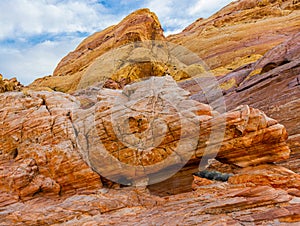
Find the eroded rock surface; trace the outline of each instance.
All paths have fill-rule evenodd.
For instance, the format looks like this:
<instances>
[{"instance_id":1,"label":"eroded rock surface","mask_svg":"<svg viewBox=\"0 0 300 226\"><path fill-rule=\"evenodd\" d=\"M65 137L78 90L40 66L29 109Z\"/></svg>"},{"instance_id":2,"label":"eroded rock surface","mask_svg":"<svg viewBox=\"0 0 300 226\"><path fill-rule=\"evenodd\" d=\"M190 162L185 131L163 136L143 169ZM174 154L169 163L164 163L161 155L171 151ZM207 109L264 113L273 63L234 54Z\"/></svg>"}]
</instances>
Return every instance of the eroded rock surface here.
<instances>
[{"instance_id":1,"label":"eroded rock surface","mask_svg":"<svg viewBox=\"0 0 300 226\"><path fill-rule=\"evenodd\" d=\"M295 182L282 183L276 187L274 181L277 174L269 177L270 183L257 183L247 188L250 176L242 177L244 172L236 175L230 184L223 182L209 183L193 185L194 192L161 198L152 194L147 189L121 188L109 179L125 184L148 184L167 168L182 162L194 161L204 156L206 146L210 147L210 157L215 156L221 162L242 167L254 167L262 164L276 162L289 157L289 149L285 142L287 135L284 127L258 110L244 106L223 114L213 111L210 106L189 99L189 93L178 86L171 76L160 78L156 77L125 87L123 91L95 88L79 92L84 96L90 96L90 106L80 103L80 98L61 93L52 92L5 93L0 95L1 137L0 147L1 153L1 188L1 219L4 224L26 225L51 224L67 222L71 225L78 224L118 224L121 217L128 217L128 224L153 222L172 223L167 219L173 216L174 221L189 224L196 222L214 222L222 215L226 222L237 222L249 221L249 215L257 221L291 221L297 213L298 176L291 177ZM214 126L219 129L224 125L223 136L211 143L208 138ZM267 219L255 215L260 208L266 211L284 212ZM118 161L130 167L117 172L118 164L112 165ZM149 129L154 136L147 138L143 133ZM147 177L139 175L140 171L135 167L141 167ZM242 189L234 182L243 180ZM179 210L183 208L187 211L184 218ZM173 149L175 143L179 143L179 149ZM110 158L100 155L102 153L110 154ZM202 130L190 130L193 126ZM101 167L108 168L103 174ZM258 167L253 173L260 172ZM154 149L145 150L148 146ZM195 146L189 144L195 141ZM291 171L287 174L294 175Z\"/></svg>"},{"instance_id":2,"label":"eroded rock surface","mask_svg":"<svg viewBox=\"0 0 300 226\"><path fill-rule=\"evenodd\" d=\"M180 83L180 89L171 77L156 78L125 86L144 74L156 76L170 74L177 80L186 79L186 74L163 63L146 63L116 67L119 71L110 78L85 80L86 84L82 88L100 81L99 85L76 91L73 96L56 92L34 92L27 89L20 92L0 94L0 225L206 225L274 225L290 223L300 224L300 185L299 170L299 78L299 4L299 0L274 1L243 0L232 3L208 19L197 21L178 35L170 36L167 40L187 47L207 61L215 75L226 75L219 78L220 89L225 95L225 101L228 112L219 111L219 96L212 94L208 99L200 93L198 78ZM83 41L74 52L67 55L60 63L52 76L36 80L30 87L39 90L45 87L65 92L75 91L82 77L96 60L114 47L133 42L147 40L165 40L157 17L147 10L140 10L127 17L119 24L97 33ZM193 177L193 173L209 164L208 169L234 174L225 182ZM153 60L152 55L146 59L141 48L134 52L125 52L136 60ZM164 179L178 163L182 169L171 177L159 183L155 183L157 179ZM191 72L203 72L203 68L183 67ZM132 184L144 186L136 188L123 186ZM286 143L287 139L292 152L289 159L290 150ZM203 83L209 93L210 87ZM209 100L210 105L202 104ZM182 62L175 62L180 66Z\"/></svg>"},{"instance_id":3,"label":"eroded rock surface","mask_svg":"<svg viewBox=\"0 0 300 226\"><path fill-rule=\"evenodd\" d=\"M300 92L299 79L300 69L299 65L300 49L300 32L276 47L265 54L263 58L252 64L247 65L236 70L219 79L220 87L224 95L227 109L230 110L235 108L239 105L244 104L263 110L269 116L275 119L286 127L289 135L288 143L292 151L292 157L283 164L298 173L299 171L300 135L300 117L299 113L300 103ZM199 88L191 81L180 83L180 86L194 93L193 98L202 102L206 102L203 92L199 92ZM212 86L211 92L217 87Z\"/></svg>"},{"instance_id":4,"label":"eroded rock surface","mask_svg":"<svg viewBox=\"0 0 300 226\"><path fill-rule=\"evenodd\" d=\"M299 2L293 0L279 1L240 0L230 4L208 19L199 19L180 33L165 38L161 25L156 15L147 9L138 10L125 18L118 24L96 33L82 41L75 50L63 58L54 70L53 75L38 79L31 84L30 88L35 90L48 89L70 93L78 89L85 88L95 82L112 79L115 87L124 87L118 84L134 82L146 73L156 76L171 74L177 81L189 78L186 71L176 70L179 65L156 61L143 50L127 53L131 56L139 56L140 61L132 65L123 65L124 60L130 60L118 52L114 55L112 50L120 47L126 44L148 40L165 41L185 47L205 61L216 76L224 75L244 65L255 62L263 56L270 49L288 39L288 37L298 32L300 27L298 22L300 18ZM90 67L100 57L109 52L111 53L99 61L105 60L105 63L99 65L100 71ZM85 83L79 85L86 73L97 70L97 75L89 76L90 80Z\"/></svg>"},{"instance_id":5,"label":"eroded rock surface","mask_svg":"<svg viewBox=\"0 0 300 226\"><path fill-rule=\"evenodd\" d=\"M156 15L147 9L140 9L125 18L118 24L96 33L82 41L76 49L63 58L56 68L52 76L45 77L37 80L29 86L33 89L40 87L48 87L54 90L65 92L70 92L76 90L82 76L88 67L90 65L100 56L112 49L133 42L149 40L164 40L163 31Z\"/></svg>"},{"instance_id":6,"label":"eroded rock surface","mask_svg":"<svg viewBox=\"0 0 300 226\"><path fill-rule=\"evenodd\" d=\"M81 154L98 173L118 180L122 171L125 180L136 180L140 177L147 180L157 180L161 175L155 175L162 169L180 164L185 165L188 161L209 155L215 157L222 162L244 167L266 163L277 162L288 158L290 151L285 142L288 137L285 128L259 110L243 106L227 113L221 114L212 110L210 106L189 99L189 93L178 87L176 83L171 76L161 77L153 77L145 81L126 86L123 91L104 89L99 91L98 102L92 107L81 112L77 111L73 112L73 119L78 136L78 141L81 148ZM144 178L143 174L152 176ZM111 154L107 158L107 152ZM122 162L121 166L118 161Z\"/></svg>"},{"instance_id":7,"label":"eroded rock surface","mask_svg":"<svg viewBox=\"0 0 300 226\"><path fill-rule=\"evenodd\" d=\"M3 79L3 77L0 73L0 93L12 91L20 91L23 87L23 85L18 82L16 78L8 79Z\"/></svg>"},{"instance_id":8,"label":"eroded rock surface","mask_svg":"<svg viewBox=\"0 0 300 226\"><path fill-rule=\"evenodd\" d=\"M262 57L267 51L287 40L294 34L298 33L300 29L299 19L300 20L299 2L292 0L281 1L281 0L268 1L252 0L239 0L231 3L212 16L207 19L199 19L185 29L181 33L167 37L168 41L185 46L193 52L199 55L209 66L216 76L224 75L240 67L256 61Z\"/></svg>"},{"instance_id":9,"label":"eroded rock surface","mask_svg":"<svg viewBox=\"0 0 300 226\"><path fill-rule=\"evenodd\" d=\"M42 195L58 196L68 193L74 193L102 187L99 175L93 172L82 159L77 150L75 133L70 115L72 110L78 105L73 97L59 93L54 94L49 92L33 93L26 93L15 92L13 93L5 93L0 96L0 120L0 158L1 166L0 170L1 198L0 202L2 206L8 203L12 203Z\"/></svg>"},{"instance_id":10,"label":"eroded rock surface","mask_svg":"<svg viewBox=\"0 0 300 226\"><path fill-rule=\"evenodd\" d=\"M31 225L50 224L57 225L61 224L68 225L153 225L174 225L178 224L187 225L197 225L202 224L217 225L221 223L227 225L279 224L292 223L296 224L299 220L300 210L299 198L289 195L286 191L267 186L247 187L233 187L227 184L213 184L199 188L193 192L161 198L150 195L146 190L131 190L127 189L117 190L109 190L101 189L94 193L89 195L77 195L59 200L51 200L42 198L10 206L10 209L1 212L1 218L5 224L23 225Z\"/></svg>"}]
</instances>

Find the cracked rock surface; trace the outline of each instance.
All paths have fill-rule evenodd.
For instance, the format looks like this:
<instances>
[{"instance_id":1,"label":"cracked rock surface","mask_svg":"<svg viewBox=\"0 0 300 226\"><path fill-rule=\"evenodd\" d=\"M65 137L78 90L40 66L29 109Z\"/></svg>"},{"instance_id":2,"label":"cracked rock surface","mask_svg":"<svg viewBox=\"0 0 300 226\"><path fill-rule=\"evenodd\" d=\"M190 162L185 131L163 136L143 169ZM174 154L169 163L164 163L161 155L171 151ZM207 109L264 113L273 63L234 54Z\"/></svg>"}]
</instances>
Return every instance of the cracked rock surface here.
<instances>
[{"instance_id":1,"label":"cracked rock surface","mask_svg":"<svg viewBox=\"0 0 300 226\"><path fill-rule=\"evenodd\" d=\"M149 79L126 87L123 91L95 88L91 91L81 91L81 98L57 92L23 92L5 93L0 95L1 110L0 139L1 160L0 177L0 213L2 224L33 225L64 223L71 225L87 223L103 225L110 224L119 224L122 217L128 217L128 224L141 223L176 223L193 224L197 222L215 222L221 215L225 221L234 223L260 221L292 221L297 214L299 189L299 177L291 171L285 172L285 168L274 169L273 163L289 157L289 149L285 142L287 138L285 128L259 110L243 106L224 114L213 111L209 105L190 100L190 94L179 87L171 77L166 77ZM132 168L141 167L147 175L146 184L157 178L164 169L182 162L200 161L207 146L220 162L238 167L237 173L228 182L200 183L192 185L195 191L184 194L162 197L154 195L146 188L126 188L110 181L110 177L120 175L120 171L113 171L120 166L113 162L122 162L129 167L129 174L122 172L126 177L118 182L125 184L140 179L139 171ZM211 143L207 142L213 127L222 128L225 135ZM274 213L274 217L266 220L259 214L260 210ZM266 172L275 176L266 178L263 183L258 176ZM273 182L281 175L286 178L287 182L277 183ZM156 136L149 136L149 140L144 140L144 134L148 130ZM182 148L177 150L171 148L176 141ZM199 133L183 128L193 128L200 127ZM88 107L82 100L87 98L92 103ZM110 162L101 153L105 153L114 161ZM103 166L109 169L101 175ZM266 168L254 168L268 164ZM155 147L145 152L144 148ZM165 221L173 216L174 221ZM196 140L195 146L189 144ZM175 135L179 130L181 136ZM162 120L156 124L157 119ZM173 99L175 95L177 102Z\"/></svg>"}]
</instances>

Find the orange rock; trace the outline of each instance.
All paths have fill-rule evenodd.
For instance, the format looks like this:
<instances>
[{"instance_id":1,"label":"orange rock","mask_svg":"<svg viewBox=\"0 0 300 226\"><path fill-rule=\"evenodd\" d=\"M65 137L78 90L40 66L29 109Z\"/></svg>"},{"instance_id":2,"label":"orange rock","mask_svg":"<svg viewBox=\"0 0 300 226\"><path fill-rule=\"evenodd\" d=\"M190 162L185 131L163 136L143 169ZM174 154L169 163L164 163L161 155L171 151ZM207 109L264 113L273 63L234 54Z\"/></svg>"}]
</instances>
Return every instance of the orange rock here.
<instances>
[{"instance_id":1,"label":"orange rock","mask_svg":"<svg viewBox=\"0 0 300 226\"><path fill-rule=\"evenodd\" d=\"M192 189L195 190L202 186L204 186L209 185L215 183L211 180L209 180L205 178L203 178L196 176L193 175L194 179L192 185Z\"/></svg>"},{"instance_id":2,"label":"orange rock","mask_svg":"<svg viewBox=\"0 0 300 226\"><path fill-rule=\"evenodd\" d=\"M88 143L93 143L98 145L91 146L79 145L84 147L82 154L99 174L107 170L107 176L117 178L122 173L127 176L129 180L135 180L139 174L154 175L163 169L178 164L184 164L191 160L195 160L206 155L205 151L209 147L210 155L214 155L219 161L241 167L253 166L266 163L277 162L288 158L290 151L286 143L287 135L284 127L266 116L263 112L246 106L242 106L228 113L212 115L212 109L207 105L198 103L189 99L187 94L184 90L179 88L171 76L161 78L157 77L125 87L123 91L107 90L100 91L98 96L101 100L90 113L95 113L96 132L92 127L86 131L99 135L90 137L83 133L81 137L88 137ZM213 129L217 129L218 139L208 140L212 134ZM107 158L107 152L111 153L112 157ZM159 91L152 87L157 87L161 84ZM199 113L206 117L199 118ZM105 149L99 149L100 144ZM142 166L146 169L140 168L139 172L137 169ZM79 127L78 134L82 133ZM154 119L152 114L157 115ZM99 159L106 159L104 162ZM201 129L197 126L199 123ZM118 161L122 162L122 166Z\"/></svg>"},{"instance_id":3,"label":"orange rock","mask_svg":"<svg viewBox=\"0 0 300 226\"><path fill-rule=\"evenodd\" d=\"M36 93L29 93L25 94L18 92L14 93L5 93L0 96L0 117L1 121L0 128L0 146L1 154L0 183L1 191L13 196L17 195L21 199L31 199L37 195L58 196L67 193L75 193L81 190L90 190L102 187L101 181L99 175L93 172L83 160L77 150L71 118L70 114L76 103L72 97L57 93L53 94L48 92Z\"/></svg>"},{"instance_id":4,"label":"orange rock","mask_svg":"<svg viewBox=\"0 0 300 226\"><path fill-rule=\"evenodd\" d=\"M57 92L34 92L26 90L21 93L5 93L0 95L0 217L2 225L49 225L53 224L76 225L117 225L121 223L132 225L244 225L251 224L273 225L293 222L297 224L300 218L299 175L285 168L270 163L289 158L290 151L286 144L287 132L281 122L285 124L292 135L292 147L297 147L298 137L297 122L297 92L287 104L269 107L286 100L279 98L291 89L297 91L298 53L297 39L286 42L271 51L256 64L252 64L268 50L299 30L299 1L282 1L240 0L232 3L209 19L197 21L180 34L167 38L172 41L183 44L202 56L217 74L223 74L242 65L251 63L222 79L221 89L229 95L229 112L220 114L214 111L212 107L193 101L189 93L181 89L169 78L158 78L155 87L165 85L155 97L146 81L123 87L131 81L119 79L120 74L105 83L106 88L124 89L120 91L91 87L77 92L72 96ZM82 74L101 55L113 47L132 41L153 39L164 40L161 27L155 15L146 10L140 10L127 17L120 23L88 38L60 62L53 76L37 80L31 87L41 89L43 85L65 92L75 90ZM112 175L119 176L110 161L103 161L98 152L105 148L117 160L127 163L131 169L136 166L143 168L164 162L162 167L171 166L168 158L172 154L177 163L188 157L180 150L189 150L190 161L182 170L161 184L138 189L123 187L98 174L97 167L105 166ZM192 173L198 170L199 160L208 144L212 147L209 151L224 165L214 164L211 168L220 169L237 174L224 183L195 178L193 185L195 191L191 192ZM144 64L120 70L127 75L127 69L133 69L136 76L153 66L157 75L165 70L164 65ZM155 136L141 136L149 127L149 114L155 108L161 115L153 117L165 119L153 122ZM139 145L140 140L149 145L149 150L133 151L132 144ZM224 129L213 141L208 141L213 128ZM199 121L193 124L201 127L200 133L186 120L181 121L182 116ZM128 123L120 123L119 130L115 130L117 119L129 117ZM268 82L278 85L278 99ZM200 91L189 85L192 81L187 81L184 85L194 93ZM297 152L289 162L297 169ZM164 95L174 97L171 101L160 101ZM278 120L267 117L257 106ZM152 151L150 143L160 146ZM120 178L124 184L129 183L128 178ZM154 180L160 176L154 169ZM271 89L268 95L263 95L266 89ZM177 78L185 78L185 74L181 73ZM116 131L124 135L118 138ZM111 112L117 114L112 119ZM291 62L284 62L285 57ZM180 138L183 143L178 145Z\"/></svg>"},{"instance_id":5,"label":"orange rock","mask_svg":"<svg viewBox=\"0 0 300 226\"><path fill-rule=\"evenodd\" d=\"M0 141L1 159L2 163L5 167L2 172L3 184L4 191L16 193L23 199L31 198L38 193L56 195L83 190L91 190L102 187L100 176L92 170L102 174L103 167L110 174L105 176L120 177L119 164L112 164L105 156L110 152L112 160L122 162L128 166L120 169L122 173L129 172L128 178L119 178L127 184L140 173L132 167L146 167L148 175L157 173L166 168L180 163L184 165L187 161L202 157L213 125L218 127L225 122L224 139L214 140L220 144L220 149L214 147L217 143L212 144L212 150L220 161L244 167L254 165L282 160L289 157L289 150L285 142L287 137L284 127L274 122L268 123L271 119L267 118L261 111L243 106L234 111L223 114L212 115L211 108L207 105L190 100L187 92L177 86L176 82L169 76L148 80L128 86L122 92L115 90L102 90L98 95L101 101L85 110L81 108L75 97L61 93L38 92L20 93L7 93L0 96L1 109L5 109L0 115L2 121ZM156 93L159 97L156 102L152 102L156 97L149 87L150 84L164 84ZM159 113L154 119L152 113ZM200 114L204 114L204 118L198 118Z\"/></svg>"},{"instance_id":6,"label":"orange rock","mask_svg":"<svg viewBox=\"0 0 300 226\"><path fill-rule=\"evenodd\" d=\"M294 188L296 189L300 189L300 175L293 172L283 167L274 165L260 165L255 167L250 167L242 169L238 174L230 178L229 179L229 183L234 184L252 184L258 186L266 185L271 186L275 188L290 189ZM296 194L290 190L291 194Z\"/></svg>"}]
</instances>

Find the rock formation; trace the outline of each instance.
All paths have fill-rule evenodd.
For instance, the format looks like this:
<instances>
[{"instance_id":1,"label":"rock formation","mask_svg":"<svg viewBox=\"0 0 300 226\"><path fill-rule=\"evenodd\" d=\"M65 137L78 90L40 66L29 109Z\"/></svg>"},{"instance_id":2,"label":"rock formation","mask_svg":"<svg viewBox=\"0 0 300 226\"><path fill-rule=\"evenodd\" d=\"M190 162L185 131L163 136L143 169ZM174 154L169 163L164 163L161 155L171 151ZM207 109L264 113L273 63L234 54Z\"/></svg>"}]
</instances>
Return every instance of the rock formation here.
<instances>
[{"instance_id":1,"label":"rock formation","mask_svg":"<svg viewBox=\"0 0 300 226\"><path fill-rule=\"evenodd\" d=\"M70 117L70 112L76 105L75 99L69 96L59 93L54 94L49 92L41 93L29 93L15 92L2 94L0 98L1 107L0 141L1 181L1 205L27 199L31 197L38 196L39 193L43 193L56 196L65 193L75 193L81 189L88 190L103 187L98 175L92 171L82 159L76 149L74 131Z\"/></svg>"},{"instance_id":2,"label":"rock formation","mask_svg":"<svg viewBox=\"0 0 300 226\"><path fill-rule=\"evenodd\" d=\"M135 81L142 76L145 71L155 76L161 76L167 73L171 75L177 80L181 80L189 78L183 71L173 71L175 64L171 65L165 62L157 62L150 58L145 60L145 55L141 56L144 60L138 64L132 65L124 65L119 61L124 61L123 57L115 53L103 55L111 50L129 43L149 40L166 41L183 46L199 56L210 68L215 75L224 75L243 65L254 62L260 58L270 49L286 40L290 35L298 32L300 27L298 22L300 18L298 2L293 0L283 1L275 1L241 0L232 3L208 19L200 19L186 28L183 32L165 38L160 24L156 15L147 9L141 9L131 14L121 21L118 25L112 26L87 38L72 52L63 58L54 71L53 75L38 79L30 85L30 89L39 89L45 87L64 92L72 92L77 89L82 77L86 74L89 67L101 56L106 62L99 66L101 73L106 72L101 76L89 76L90 82L79 88L83 88L96 82L112 79L119 84L123 78L128 79L126 83ZM144 51L137 51L127 54L131 56L139 54Z\"/></svg>"},{"instance_id":3,"label":"rock formation","mask_svg":"<svg viewBox=\"0 0 300 226\"><path fill-rule=\"evenodd\" d=\"M3 79L3 77L0 73L0 93L12 91L20 91L23 87L23 85L18 82L16 78L8 79Z\"/></svg>"},{"instance_id":4,"label":"rock formation","mask_svg":"<svg viewBox=\"0 0 300 226\"><path fill-rule=\"evenodd\" d=\"M179 87L170 75L162 78L152 78L141 82L126 86L123 91L105 89L94 87L94 92L80 91L81 98L57 92L47 92L5 93L1 95L1 137L1 203L2 209L1 218L5 224L53 224L67 221L71 224L80 224L80 222L96 222L103 218L103 224L112 223L117 220L106 212L115 212L120 218L119 211L132 211L139 216L128 221L137 221L141 217L150 218L154 207L164 209L162 217L169 214L168 206L180 202L188 208L192 211L195 203L206 198L201 194L205 190L217 196L228 185L228 190L223 196L223 202L213 200L213 196L195 209L201 216L197 221L206 214L211 214L209 221L213 221L215 215L238 211L250 208L268 205L267 211L272 211L280 203L290 206L294 195L298 193L299 178L292 172L286 171L290 182L276 183L271 174L265 183L258 179L257 187L237 190L235 183L252 181L255 185L255 179L251 179L251 175L243 177L243 171L229 179L230 184L217 185L213 182L210 187L199 190L194 185L195 193L187 193L194 197L192 203L186 203L187 195L182 195L166 198L151 195L147 189L122 188L109 190L109 186L120 187L116 182L122 185L155 183L158 177L164 180L166 176L171 176L169 168L179 164L183 167L189 161L196 162L195 169L203 156L208 154L211 158L215 156L221 162L242 167L259 167L289 158L289 149L285 142L287 135L284 127L258 110L243 106L227 113L221 114L212 110L210 106L189 99L189 93ZM218 128L217 135L221 137L210 144L209 137L214 131L214 127ZM89 97L91 103L88 107L80 102ZM295 213L286 211L280 217L290 217ZM257 171L252 170L253 175L260 173L265 168L257 168ZM193 219L192 215L181 222L188 222ZM225 219L232 221L232 215L227 215ZM288 190L276 190L271 186ZM224 124L223 135L219 132ZM205 153L207 146L210 152ZM120 166L117 162L129 167ZM78 218L83 212L83 218ZM285 170L282 166L280 173Z\"/></svg>"},{"instance_id":5,"label":"rock formation","mask_svg":"<svg viewBox=\"0 0 300 226\"><path fill-rule=\"evenodd\" d=\"M299 85L299 44L300 40L299 30L300 10L299 1L256 1L241 0L233 2L207 20L198 20L179 34L168 37L168 41L183 45L198 54L210 67L215 75L223 75L219 79L220 87L225 95L226 106L230 111L243 103L262 110L269 116L277 120L287 128L289 136L289 145L292 151L291 159L283 163L283 165L299 173L300 134L299 103L300 92ZM193 81L182 82L180 86L195 94L193 98L205 103L205 98L199 94L198 86L193 86Z\"/></svg>"},{"instance_id":6,"label":"rock formation","mask_svg":"<svg viewBox=\"0 0 300 226\"><path fill-rule=\"evenodd\" d=\"M237 69L231 73L219 78L220 87L224 95L227 109L235 109L238 105L245 104L263 110L266 114L282 123L287 128L289 136L289 142L292 152L292 158L283 164L299 173L299 161L298 159L300 151L300 124L300 115L298 114L300 106L299 100L300 96L299 75L300 71L299 66L300 48L299 50L300 32L281 44L268 51L261 59L256 62ZM205 102L205 97L202 91L198 92L197 85L193 85L194 81L188 81L180 84L180 86L190 91L194 94L193 99ZM209 90L213 91L216 87L211 86Z\"/></svg>"},{"instance_id":7,"label":"rock formation","mask_svg":"<svg viewBox=\"0 0 300 226\"><path fill-rule=\"evenodd\" d=\"M132 13L120 23L88 37L75 50L64 57L55 70L54 75L39 79L21 92L5 92L22 89L15 80L0 80L0 105L0 225L167 225L271 225L300 222L300 217L299 132L299 40L299 1L292 0L276 1L241 0L233 2L208 19L199 19L179 34L165 38L160 24L156 16L145 8ZM206 72L210 70L183 47L179 49L176 44L183 45L205 60L213 73L220 75L216 80ZM225 180L209 180L214 177L201 178L198 172L204 168L208 174L231 175ZM45 89L52 91L32 91Z\"/></svg>"},{"instance_id":8,"label":"rock formation","mask_svg":"<svg viewBox=\"0 0 300 226\"><path fill-rule=\"evenodd\" d=\"M264 1L254 0L241 0L232 2L214 15L207 19L200 19L189 26L181 33L167 37L168 41L185 46L193 52L197 54L206 62L216 76L224 75L242 66L256 61L260 58L269 50L286 40L293 34L299 32L300 28L299 20L300 20L299 1L287 0L283 1L279 0L268 0Z\"/></svg>"},{"instance_id":9,"label":"rock formation","mask_svg":"<svg viewBox=\"0 0 300 226\"><path fill-rule=\"evenodd\" d=\"M133 42L149 40L164 40L163 31L156 15L147 9L141 9L131 14L122 20L118 25L112 26L100 32L98 32L87 38L72 52L63 58L56 68L52 76L50 76L36 80L30 87L34 89L36 87L48 87L56 91L69 92L76 90L78 84L81 78L88 67L90 65L100 56L112 49Z\"/></svg>"}]
</instances>

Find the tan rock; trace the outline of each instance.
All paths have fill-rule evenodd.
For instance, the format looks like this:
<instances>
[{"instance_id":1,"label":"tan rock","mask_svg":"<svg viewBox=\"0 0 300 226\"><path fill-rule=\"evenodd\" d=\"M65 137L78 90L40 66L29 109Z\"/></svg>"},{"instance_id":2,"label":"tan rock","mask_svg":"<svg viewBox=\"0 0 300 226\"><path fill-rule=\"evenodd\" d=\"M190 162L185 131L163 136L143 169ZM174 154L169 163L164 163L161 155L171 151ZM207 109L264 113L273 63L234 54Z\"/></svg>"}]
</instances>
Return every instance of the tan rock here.
<instances>
[{"instance_id":1,"label":"tan rock","mask_svg":"<svg viewBox=\"0 0 300 226\"><path fill-rule=\"evenodd\" d=\"M291 169L299 173L299 169L300 137L300 130L299 105L300 92L298 78L300 73L299 60L300 55L299 46L300 36L299 33L292 36L286 41L267 52L263 58L253 64L241 68L232 73L230 73L219 80L219 84L227 84L232 78L236 81L235 85L229 89L222 91L225 96L226 107L229 111L243 104L247 104L252 107L257 108L263 111L269 116L285 126L289 135L288 143L291 150L291 159L282 163L286 167ZM193 93L193 99L206 102L201 90L199 93L199 86L193 84L186 82L179 85ZM215 87L211 87L211 91L215 89ZM268 123L273 123L270 119Z\"/></svg>"},{"instance_id":2,"label":"tan rock","mask_svg":"<svg viewBox=\"0 0 300 226\"><path fill-rule=\"evenodd\" d=\"M175 173L188 162L207 155L206 148L210 150L209 155L215 156L220 161L244 167L278 161L288 158L289 150L285 142L287 137L284 127L267 117L261 111L244 106L225 114L213 114L212 108L208 106L189 99L189 93L178 87L175 81L169 76L160 78L156 77L128 86L122 91L103 89L98 94L99 102L87 109L81 109L79 103L75 97L61 93L38 92L20 93L9 93L1 95L1 130L0 143L2 168L3 187L7 193L17 194L23 199L31 198L38 193L51 195L55 195L103 187L99 176L91 168L101 175L113 181L123 184L135 183L140 184L156 183L168 178L173 172L164 169L174 166L180 167L173 169ZM217 135L225 139L217 139L211 144L209 138L214 129L218 130ZM220 129L223 123L225 127L222 134Z\"/></svg>"},{"instance_id":3,"label":"tan rock","mask_svg":"<svg viewBox=\"0 0 300 226\"><path fill-rule=\"evenodd\" d=\"M18 82L16 78L8 79L3 79L3 77L0 73L0 93L12 91L20 91L23 87L23 85Z\"/></svg>"},{"instance_id":4,"label":"tan rock","mask_svg":"<svg viewBox=\"0 0 300 226\"><path fill-rule=\"evenodd\" d=\"M100 32L98 32L87 38L72 52L65 56L58 65L53 74L53 76L49 76L41 79L38 79L29 86L33 89L37 87L48 87L54 90L65 92L70 92L76 90L78 84L87 67L93 63L95 59L102 55L111 49L133 42L148 40L164 40L163 31L156 15L147 9L140 9L123 19L119 24L110 27Z\"/></svg>"},{"instance_id":5,"label":"tan rock","mask_svg":"<svg viewBox=\"0 0 300 226\"><path fill-rule=\"evenodd\" d=\"M255 62L265 54L269 50L286 40L292 35L298 33L300 26L298 22L300 18L299 2L291 0L285 1L277 0L273 1L245 0L239 0L231 3L215 14L207 19L200 19L196 21L180 33L167 37L168 41L185 46L206 62L216 76L224 75L242 66Z\"/></svg>"},{"instance_id":6,"label":"tan rock","mask_svg":"<svg viewBox=\"0 0 300 226\"><path fill-rule=\"evenodd\" d=\"M97 86L78 91L73 96L55 92L33 92L27 89L22 93L5 93L0 95L0 217L2 225L118 225L122 224L135 225L274 225L288 223L298 224L300 218L299 175L273 163L286 159L286 164L297 170L297 152L288 160L290 151L286 144L287 134L282 122L292 136L289 141L294 151L298 146L297 113L298 35L268 53L256 63L252 63L269 49L299 30L299 1L250 1L242 0L231 4L207 20L198 20L181 34L167 38L177 43L181 42L205 58L216 72L222 74L245 64L251 63L221 79L221 88L225 95L229 112L216 113L217 103L212 102L212 107L192 100L196 98L186 91L179 88L170 77L153 80L154 88L145 81L128 86L128 77L136 79L151 67L155 68L150 74L157 76L167 72L177 80L202 71L196 64L191 66L176 64L186 68L176 73L164 65L148 63L121 68L110 80L91 80L100 82ZM56 75L37 80L32 87L46 86L63 91L74 90L88 66L93 64L98 56L107 52L119 37L119 44L144 39L164 40L158 19L146 10L141 10L124 19L123 23L107 29L85 40L75 51L64 58L57 68ZM193 185L195 191L191 191L192 175L199 167L199 158L205 156L209 159L215 156L221 162L212 164L210 168L236 174L226 182L217 182L196 178ZM181 163L189 160L183 168L169 179L157 184L137 189L123 187L132 183L132 177L136 185L155 183L157 178L166 179L175 163ZM117 171L115 163L111 159L128 165L129 176L125 177ZM194 86L195 80L188 80L183 85L194 94L200 91ZM143 169L159 164L148 171L153 174L147 178L143 177ZM140 49L136 49L136 58L145 59ZM100 151L110 156L109 160L100 155ZM101 167L105 167L108 174L102 174ZM122 185L110 181L110 176ZM272 119L256 108L264 110ZM199 42L205 49L198 50ZM123 90L101 89L103 87ZM128 21L133 23L132 27L127 25ZM152 134L147 135L150 127ZM110 36L118 31L117 36Z\"/></svg>"},{"instance_id":7,"label":"tan rock","mask_svg":"<svg viewBox=\"0 0 300 226\"><path fill-rule=\"evenodd\" d=\"M99 174L106 174L105 177L110 177L116 180L135 181L150 175L157 180L164 178L164 174L159 176L155 175L170 166L181 164L182 168L190 160L209 156L216 157L219 161L242 167L253 166L266 163L277 162L288 158L290 151L286 143L287 135L285 128L274 120L267 117L263 112L246 106L242 106L230 112L223 114L213 114L212 108L207 105L201 104L195 101L189 100L187 92L179 88L171 76L159 78L157 77L125 87L123 91L103 89L98 97L101 101L88 111L84 117L88 120L94 118L93 123L97 126L85 125L90 134L86 134L79 126L77 130L81 137L87 137L89 146L85 145L86 139L79 140L82 154L86 160ZM78 123L83 119L75 115L74 124ZM126 178L119 178L122 174Z\"/></svg>"}]
</instances>

